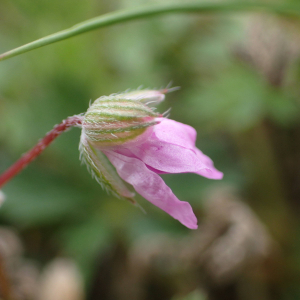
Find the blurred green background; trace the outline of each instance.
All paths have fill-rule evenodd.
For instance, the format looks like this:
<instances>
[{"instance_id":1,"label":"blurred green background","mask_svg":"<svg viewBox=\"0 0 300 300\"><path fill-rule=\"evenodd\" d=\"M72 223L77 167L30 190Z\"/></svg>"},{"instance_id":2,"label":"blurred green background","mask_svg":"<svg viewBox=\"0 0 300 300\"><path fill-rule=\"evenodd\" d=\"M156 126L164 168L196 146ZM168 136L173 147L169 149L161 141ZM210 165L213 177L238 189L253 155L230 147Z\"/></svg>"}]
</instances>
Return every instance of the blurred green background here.
<instances>
[{"instance_id":1,"label":"blurred green background","mask_svg":"<svg viewBox=\"0 0 300 300\"><path fill-rule=\"evenodd\" d=\"M225 174L223 181L214 181L192 174L164 175L164 179L180 199L190 202L199 218L200 229L206 213L205 206L211 192L228 186L238 194L239 201L250 208L276 246L275 259L271 254L259 264L263 270L249 276L237 276L225 283L217 284L212 280L203 279L207 273L201 268L193 273L186 269L192 284L184 289L177 288L179 279L173 279L172 272L163 275L156 271L160 288L154 293L149 286L144 299L300 299L300 120L300 84L300 21L286 17L278 18L268 14L240 13L203 16L195 14L165 15L149 19L130 22L98 30L36 50L0 63L0 172L4 171L56 124L68 116L85 112L90 101L105 95L139 87L162 88L172 82L172 86L181 86L180 90L167 95L166 100L158 108L161 113L171 107L171 118L195 127L198 133L197 146L214 161L216 167ZM137 241L148 236L166 235L182 241L194 234L169 216L140 197L139 202L146 210L147 214L124 202L107 195L79 161L78 148L80 129L74 128L60 137L32 164L3 188L7 198L0 211L0 223L16 230L23 244L25 257L38 262L40 268L57 256L69 257L75 261L84 279L87 299L122 299L109 294L93 296L99 267L106 253L112 253L115 248L127 253ZM52 0L0 0L0 53L4 52L92 17L116 10L161 1L131 0ZM111 268L109 262L106 268L111 270L110 277L117 276ZM164 294L166 283L172 292ZM245 274L243 266L238 274Z\"/></svg>"}]
</instances>

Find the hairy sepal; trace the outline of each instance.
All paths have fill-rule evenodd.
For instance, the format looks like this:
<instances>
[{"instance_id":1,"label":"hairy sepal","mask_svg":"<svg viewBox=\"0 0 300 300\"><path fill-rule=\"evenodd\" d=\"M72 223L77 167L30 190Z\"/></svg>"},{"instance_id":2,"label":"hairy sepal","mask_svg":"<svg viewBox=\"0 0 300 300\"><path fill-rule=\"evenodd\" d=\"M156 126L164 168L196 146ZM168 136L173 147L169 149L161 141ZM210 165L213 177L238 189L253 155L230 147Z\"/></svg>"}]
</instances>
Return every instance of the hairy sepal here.
<instances>
[{"instance_id":1,"label":"hairy sepal","mask_svg":"<svg viewBox=\"0 0 300 300\"><path fill-rule=\"evenodd\" d=\"M156 119L161 116L146 105L134 99L129 99L121 95L112 95L110 96L103 96L95 100L93 104L89 108L85 114L82 126L84 133L91 145L98 149L106 149L142 140L143 136L147 137L146 133L150 127L152 127L158 123Z\"/></svg>"},{"instance_id":2,"label":"hairy sepal","mask_svg":"<svg viewBox=\"0 0 300 300\"><path fill-rule=\"evenodd\" d=\"M80 152L80 157L81 161L85 163L88 169L91 174L101 186L105 190L118 198L127 200L136 205L136 202L133 197L134 197L134 193L129 190L124 183L117 173L115 169L112 165L108 159L101 151L96 149L89 143L84 134L81 135L79 148Z\"/></svg>"}]
</instances>

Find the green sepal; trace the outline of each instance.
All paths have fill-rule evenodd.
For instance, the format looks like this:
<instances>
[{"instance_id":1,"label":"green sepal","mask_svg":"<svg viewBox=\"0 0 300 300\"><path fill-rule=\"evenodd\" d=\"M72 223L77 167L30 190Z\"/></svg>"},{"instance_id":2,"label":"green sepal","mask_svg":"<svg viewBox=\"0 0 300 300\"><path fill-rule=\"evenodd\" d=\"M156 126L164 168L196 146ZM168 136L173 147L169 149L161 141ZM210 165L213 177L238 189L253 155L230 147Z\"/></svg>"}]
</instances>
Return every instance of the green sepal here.
<instances>
[{"instance_id":1,"label":"green sepal","mask_svg":"<svg viewBox=\"0 0 300 300\"><path fill-rule=\"evenodd\" d=\"M123 181L119 176L114 167L110 162L106 156L99 150L95 149L87 140L82 133L79 146L80 156L81 161L85 163L88 169L91 174L101 186L104 189L109 193L119 198L127 200L136 205L136 202L133 197L134 197L134 193L129 190L126 186Z\"/></svg>"}]
</instances>

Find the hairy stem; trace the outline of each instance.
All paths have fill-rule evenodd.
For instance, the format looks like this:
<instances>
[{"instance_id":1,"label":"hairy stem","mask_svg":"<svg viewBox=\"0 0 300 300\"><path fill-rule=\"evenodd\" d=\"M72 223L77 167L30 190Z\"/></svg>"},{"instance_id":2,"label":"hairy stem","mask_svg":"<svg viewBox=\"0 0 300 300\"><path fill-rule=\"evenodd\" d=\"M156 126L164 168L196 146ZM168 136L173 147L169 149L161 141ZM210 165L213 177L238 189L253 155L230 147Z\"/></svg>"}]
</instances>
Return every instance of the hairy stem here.
<instances>
[{"instance_id":1,"label":"hairy stem","mask_svg":"<svg viewBox=\"0 0 300 300\"><path fill-rule=\"evenodd\" d=\"M132 20L149 17L161 14L174 13L203 13L226 12L255 11L265 11L274 13L285 14L293 16L300 17L300 5L278 5L263 3L242 3L238 2L234 3L203 3L202 1L196 2L194 1L190 3L182 3L158 5L146 6L141 8L119 11L100 16L75 25L68 29L55 33L19 47L4 53L0 55L0 61L4 60L41 47L84 33L95 29Z\"/></svg>"},{"instance_id":2,"label":"hairy stem","mask_svg":"<svg viewBox=\"0 0 300 300\"><path fill-rule=\"evenodd\" d=\"M26 153L15 163L3 173L0 177L0 188L11 179L15 176L40 154L47 146L62 133L69 129L71 127L79 125L82 123L82 117L78 116L73 116L66 119L61 122L61 123L57 125L49 132L30 150Z\"/></svg>"}]
</instances>

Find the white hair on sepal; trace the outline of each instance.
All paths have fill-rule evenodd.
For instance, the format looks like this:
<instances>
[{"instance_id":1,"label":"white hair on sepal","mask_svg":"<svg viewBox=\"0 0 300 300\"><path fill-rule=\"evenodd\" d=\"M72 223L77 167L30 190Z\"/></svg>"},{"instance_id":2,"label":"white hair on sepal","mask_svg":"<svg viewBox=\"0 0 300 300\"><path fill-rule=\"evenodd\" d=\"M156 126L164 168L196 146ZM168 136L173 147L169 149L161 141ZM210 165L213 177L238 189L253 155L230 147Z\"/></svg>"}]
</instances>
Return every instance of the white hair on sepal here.
<instances>
[{"instance_id":1,"label":"white hair on sepal","mask_svg":"<svg viewBox=\"0 0 300 300\"><path fill-rule=\"evenodd\" d=\"M168 118L170 116L171 108L172 110L171 106L169 109L165 111L162 115L164 118Z\"/></svg>"},{"instance_id":2,"label":"white hair on sepal","mask_svg":"<svg viewBox=\"0 0 300 300\"><path fill-rule=\"evenodd\" d=\"M168 93L176 91L181 89L181 87L179 86L170 88L166 87L166 88L159 90L164 93Z\"/></svg>"},{"instance_id":3,"label":"white hair on sepal","mask_svg":"<svg viewBox=\"0 0 300 300\"><path fill-rule=\"evenodd\" d=\"M146 216L147 214L147 213L145 209L136 201L134 201L136 202L132 204L142 211L142 214L143 212Z\"/></svg>"},{"instance_id":4,"label":"white hair on sepal","mask_svg":"<svg viewBox=\"0 0 300 300\"><path fill-rule=\"evenodd\" d=\"M172 80L167 84L166 89L172 88L170 87L173 85L173 81Z\"/></svg>"},{"instance_id":5,"label":"white hair on sepal","mask_svg":"<svg viewBox=\"0 0 300 300\"><path fill-rule=\"evenodd\" d=\"M148 105L155 103L156 105L157 101L149 101L143 104ZM155 107L153 108L151 107L152 110L155 110L157 108Z\"/></svg>"}]
</instances>

